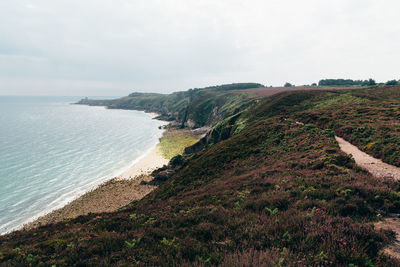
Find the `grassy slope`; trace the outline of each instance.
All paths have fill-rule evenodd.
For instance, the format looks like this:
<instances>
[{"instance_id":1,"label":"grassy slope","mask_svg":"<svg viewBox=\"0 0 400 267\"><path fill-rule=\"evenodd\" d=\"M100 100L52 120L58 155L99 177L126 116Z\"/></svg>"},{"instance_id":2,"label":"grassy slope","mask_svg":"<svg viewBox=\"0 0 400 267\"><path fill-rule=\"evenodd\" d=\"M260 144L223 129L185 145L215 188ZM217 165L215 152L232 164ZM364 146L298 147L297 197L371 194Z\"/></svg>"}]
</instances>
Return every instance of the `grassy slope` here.
<instances>
[{"instance_id":1,"label":"grassy slope","mask_svg":"<svg viewBox=\"0 0 400 267\"><path fill-rule=\"evenodd\" d=\"M234 84L196 89L164 95L165 94L138 93L134 93L126 97L114 100L84 100L79 103L84 104L105 106L115 109L133 109L159 113L165 118L169 120L177 120L179 123L184 122L185 126L194 127L200 127L212 124L225 117L233 114L239 110L242 110L254 102L254 96L250 94L235 92L232 90L262 87L260 84L248 83L250 84Z\"/></svg>"},{"instance_id":2,"label":"grassy slope","mask_svg":"<svg viewBox=\"0 0 400 267\"><path fill-rule=\"evenodd\" d=\"M337 93L325 92L297 92L277 95L267 98L249 109L229 118L216 127L215 144L199 153L187 157L183 166L173 177L143 200L133 203L121 211L109 214L82 216L74 220L40 228L35 231L14 233L0 238L0 259L5 266L55 264L60 267L79 264L149 265L212 264L228 266L262 262L267 265L294 266L324 265L347 266L354 264L358 266L387 266L399 264L377 254L383 245L393 237L388 233L376 232L368 222L378 219L377 215L400 211L399 183L376 180L355 166L353 161L340 151L333 137L335 128L323 119L330 112L325 109L334 103L337 111L341 104L345 110L352 109L353 101L336 101ZM299 125L294 122L299 119L306 120L307 125ZM339 122L353 122L346 115ZM380 101L376 100L376 111L381 107ZM376 94L361 91L354 94Z\"/></svg>"},{"instance_id":3,"label":"grassy slope","mask_svg":"<svg viewBox=\"0 0 400 267\"><path fill-rule=\"evenodd\" d=\"M324 96L318 104L314 105L310 102L309 104L311 108L293 117L306 123L314 123L320 127L333 129L336 134L356 145L364 151L390 164L400 166L400 86L393 86L391 87L380 87L368 89L337 93L331 93Z\"/></svg>"},{"instance_id":4,"label":"grassy slope","mask_svg":"<svg viewBox=\"0 0 400 267\"><path fill-rule=\"evenodd\" d=\"M163 157L167 159L171 159L175 156L179 154L183 154L185 148L192 145L198 141L199 137L192 132L191 130L187 130L183 129L177 130L172 128L164 132L163 136L160 140L159 147Z\"/></svg>"}]
</instances>

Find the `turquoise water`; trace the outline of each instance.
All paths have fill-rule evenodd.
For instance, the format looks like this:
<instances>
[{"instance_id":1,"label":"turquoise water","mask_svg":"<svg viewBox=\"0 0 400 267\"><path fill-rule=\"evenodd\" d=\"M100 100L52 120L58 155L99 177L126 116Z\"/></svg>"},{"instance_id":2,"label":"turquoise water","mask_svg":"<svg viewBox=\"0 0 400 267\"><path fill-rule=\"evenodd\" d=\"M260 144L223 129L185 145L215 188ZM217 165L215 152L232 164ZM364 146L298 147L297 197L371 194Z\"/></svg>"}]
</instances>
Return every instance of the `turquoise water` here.
<instances>
[{"instance_id":1,"label":"turquoise water","mask_svg":"<svg viewBox=\"0 0 400 267\"><path fill-rule=\"evenodd\" d=\"M138 111L118 110L108 110L103 107L93 107L69 104L78 101L80 97L0 97L0 233L6 233L50 211L61 207L85 192L126 170L136 160L154 147L162 133L158 128L166 123L151 119L150 115Z\"/></svg>"}]
</instances>

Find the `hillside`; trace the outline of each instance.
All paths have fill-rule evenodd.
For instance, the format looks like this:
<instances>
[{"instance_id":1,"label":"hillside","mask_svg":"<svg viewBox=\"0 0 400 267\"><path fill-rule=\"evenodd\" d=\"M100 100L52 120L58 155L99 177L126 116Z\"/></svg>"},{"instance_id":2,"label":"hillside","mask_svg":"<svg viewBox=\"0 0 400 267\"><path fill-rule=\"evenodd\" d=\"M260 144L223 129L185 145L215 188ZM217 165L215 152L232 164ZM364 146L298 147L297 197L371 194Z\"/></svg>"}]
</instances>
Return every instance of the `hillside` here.
<instances>
[{"instance_id":1,"label":"hillside","mask_svg":"<svg viewBox=\"0 0 400 267\"><path fill-rule=\"evenodd\" d=\"M156 266L192 265L255 266L399 266L400 262L378 252L395 238L392 232L375 230L372 223L390 214L400 214L400 183L390 180L378 180L356 166L352 158L341 152L333 136L338 135L388 163L399 165L399 143L400 87L379 87L366 89L284 92L254 101L254 94L212 91L213 96L243 97L246 106L225 113L221 120L216 121L207 136L186 153L181 160L175 162L174 173L170 178L142 200L134 202L117 212L104 214L92 214L34 230L16 232L0 238L0 260L3 266L73 266L77 265ZM204 105L188 106L187 117L192 118ZM217 103L207 98L211 92L204 92L197 103ZM196 127L213 120L205 115L202 120L195 120ZM85 104L102 104L114 109L121 99L115 102ZM229 102L221 101L217 109ZM145 97L161 97L156 94ZM169 113L173 107L167 105Z\"/></svg>"},{"instance_id":2,"label":"hillside","mask_svg":"<svg viewBox=\"0 0 400 267\"><path fill-rule=\"evenodd\" d=\"M237 84L231 84L202 88L191 89L186 91L169 94L139 93L133 93L126 97L114 100L97 100L83 99L76 104L80 104L98 106L105 106L111 109L131 109L159 113L161 119L179 122L183 126L192 128L196 128L212 124L225 117L233 114L245 108L254 103L254 95L243 92L237 92L237 90L245 90L264 87L263 85L255 83L241 83Z\"/></svg>"}]
</instances>

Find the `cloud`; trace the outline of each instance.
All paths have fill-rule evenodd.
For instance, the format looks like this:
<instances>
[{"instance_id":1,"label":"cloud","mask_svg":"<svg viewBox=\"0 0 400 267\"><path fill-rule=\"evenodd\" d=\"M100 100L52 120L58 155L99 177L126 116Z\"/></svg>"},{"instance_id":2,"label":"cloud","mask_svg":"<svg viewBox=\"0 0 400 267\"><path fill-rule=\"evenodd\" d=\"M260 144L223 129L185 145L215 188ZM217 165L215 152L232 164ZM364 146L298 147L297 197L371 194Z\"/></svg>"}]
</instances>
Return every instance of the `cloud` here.
<instances>
[{"instance_id":1,"label":"cloud","mask_svg":"<svg viewBox=\"0 0 400 267\"><path fill-rule=\"evenodd\" d=\"M25 4L24 7L28 9L35 9L35 6L31 4Z\"/></svg>"},{"instance_id":2,"label":"cloud","mask_svg":"<svg viewBox=\"0 0 400 267\"><path fill-rule=\"evenodd\" d=\"M114 84L126 86L126 92L132 89L166 92L227 82L252 81L281 86L286 80L298 84L311 83L327 77L374 78L381 80L397 78L400 38L397 11L400 7L400 2L393 0L378 1L370 0L329 0L325 1L311 0L300 1L290 0L256 0L242 1L236 0L204 1L184 0L113 0L63 1L37 0L33 4L25 0L5 0L0 2L0 55L0 77L9 81L8 86L14 82L13 92L26 91L21 81L35 79L50 82L41 84L52 94L66 94L61 87L55 91L50 86L55 79L60 82L75 81L86 81L94 86L99 82L99 94L114 94ZM4 85L0 83L0 94L11 94ZM93 91L82 88L82 94Z\"/></svg>"}]
</instances>

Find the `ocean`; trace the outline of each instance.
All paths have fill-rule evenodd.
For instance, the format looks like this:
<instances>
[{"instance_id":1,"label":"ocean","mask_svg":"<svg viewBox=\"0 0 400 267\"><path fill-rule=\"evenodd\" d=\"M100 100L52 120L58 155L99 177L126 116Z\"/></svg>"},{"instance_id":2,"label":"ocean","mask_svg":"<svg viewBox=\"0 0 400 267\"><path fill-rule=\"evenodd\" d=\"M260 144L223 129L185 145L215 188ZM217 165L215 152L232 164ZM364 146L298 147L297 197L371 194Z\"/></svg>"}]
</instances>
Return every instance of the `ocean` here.
<instances>
[{"instance_id":1,"label":"ocean","mask_svg":"<svg viewBox=\"0 0 400 267\"><path fill-rule=\"evenodd\" d=\"M153 149L163 132L158 128L166 122L151 119L150 115L140 111L122 110L109 110L102 107L93 107L70 104L77 101L82 97L16 97L0 96L0 233L4 234L51 211L59 208L103 182L120 174L127 169L144 154Z\"/></svg>"}]
</instances>

